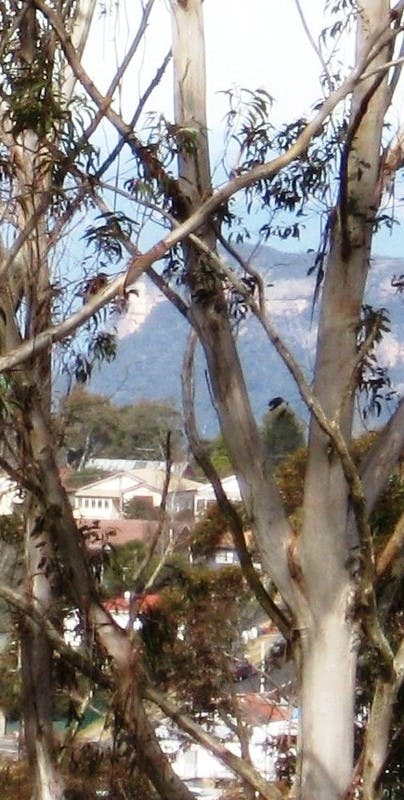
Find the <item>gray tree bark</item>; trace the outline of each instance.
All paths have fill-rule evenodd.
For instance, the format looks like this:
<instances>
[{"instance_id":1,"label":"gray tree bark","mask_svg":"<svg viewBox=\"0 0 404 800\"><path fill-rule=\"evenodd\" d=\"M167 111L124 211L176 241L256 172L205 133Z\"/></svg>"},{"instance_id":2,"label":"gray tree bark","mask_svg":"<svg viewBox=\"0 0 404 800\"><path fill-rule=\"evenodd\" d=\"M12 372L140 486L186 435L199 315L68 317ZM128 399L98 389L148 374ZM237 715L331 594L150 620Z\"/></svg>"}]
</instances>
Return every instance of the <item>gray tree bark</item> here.
<instances>
[{"instance_id":1,"label":"gray tree bark","mask_svg":"<svg viewBox=\"0 0 404 800\"><path fill-rule=\"evenodd\" d=\"M358 631L353 606L358 589L348 569L352 545L351 488L335 446L313 416L310 428L309 450L304 499L304 520L300 535L291 548L293 536L271 476L266 465L229 322L228 313L219 278L214 285L207 278L204 259L189 242L184 246L185 264L191 301L190 318L205 352L214 404L232 464L237 474L265 571L274 581L293 614L300 637L297 650L301 682L301 747L297 794L300 800L339 800L347 790L352 779L355 683ZM377 71L354 88L346 144L341 166L339 200L333 212L330 247L322 295L313 393L332 428L349 443L352 432L357 363L357 332L369 264L374 221L378 198L381 142L384 119L389 99L386 73L377 70L390 57L386 41L390 27L390 10L388 0L369 0L358 5L357 56L358 64L373 41L378 43L368 69ZM179 171L183 194L188 196L191 214L211 192L205 116L202 5L201 0L172 1L176 124L180 129L192 127L198 144L194 152L179 155ZM215 234L206 221L198 235L211 249L215 249Z\"/></svg>"}]
</instances>

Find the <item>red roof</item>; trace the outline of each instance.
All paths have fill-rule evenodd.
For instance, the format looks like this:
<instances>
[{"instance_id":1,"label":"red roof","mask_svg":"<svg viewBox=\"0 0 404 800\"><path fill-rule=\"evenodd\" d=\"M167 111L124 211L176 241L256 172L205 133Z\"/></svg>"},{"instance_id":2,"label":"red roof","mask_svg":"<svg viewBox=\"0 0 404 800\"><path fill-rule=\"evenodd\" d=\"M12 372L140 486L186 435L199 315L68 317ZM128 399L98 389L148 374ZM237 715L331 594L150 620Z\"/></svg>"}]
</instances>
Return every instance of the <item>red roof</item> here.
<instances>
[{"instance_id":1,"label":"red roof","mask_svg":"<svg viewBox=\"0 0 404 800\"><path fill-rule=\"evenodd\" d=\"M123 596L119 596L108 600L103 603L104 608L111 613L129 612L131 603L133 600L136 604L137 602L138 612L147 614L161 607L162 603L162 598L160 594L156 593L151 593L143 595L138 595L131 598Z\"/></svg>"},{"instance_id":2,"label":"red roof","mask_svg":"<svg viewBox=\"0 0 404 800\"><path fill-rule=\"evenodd\" d=\"M128 599L122 596L123 597L117 597L103 602L104 608L111 613L127 612L129 611L130 603Z\"/></svg>"},{"instance_id":3,"label":"red roof","mask_svg":"<svg viewBox=\"0 0 404 800\"><path fill-rule=\"evenodd\" d=\"M77 519L78 526L86 536L88 541L88 547L92 548L96 548L109 543L113 546L118 546L136 541L148 543L152 539L158 528L158 522L154 520L124 519L100 520L84 518Z\"/></svg>"},{"instance_id":4,"label":"red roof","mask_svg":"<svg viewBox=\"0 0 404 800\"><path fill-rule=\"evenodd\" d=\"M290 720L291 716L291 707L281 706L272 699L262 694L256 694L252 693L250 694L238 695L238 702L242 712L249 724L256 725L267 724L271 722L286 721Z\"/></svg>"}]
</instances>

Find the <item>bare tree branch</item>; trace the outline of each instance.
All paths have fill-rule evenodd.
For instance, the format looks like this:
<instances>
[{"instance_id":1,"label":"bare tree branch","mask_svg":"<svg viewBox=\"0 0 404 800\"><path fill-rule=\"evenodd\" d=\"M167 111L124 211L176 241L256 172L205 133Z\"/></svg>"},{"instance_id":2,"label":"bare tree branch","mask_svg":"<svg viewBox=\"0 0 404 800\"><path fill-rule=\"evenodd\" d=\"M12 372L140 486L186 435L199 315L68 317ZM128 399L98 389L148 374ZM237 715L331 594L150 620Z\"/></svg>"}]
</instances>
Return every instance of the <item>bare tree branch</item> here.
<instances>
[{"instance_id":1,"label":"bare tree branch","mask_svg":"<svg viewBox=\"0 0 404 800\"><path fill-rule=\"evenodd\" d=\"M238 756L233 754L213 737L184 714L180 712L174 704L154 688L147 686L144 691L144 697L156 705L186 733L210 752L217 757L237 775L242 779L244 783L262 796L266 800L282 800L283 795L277 787L264 779L260 773Z\"/></svg>"},{"instance_id":2,"label":"bare tree branch","mask_svg":"<svg viewBox=\"0 0 404 800\"><path fill-rule=\"evenodd\" d=\"M211 460L197 433L193 395L193 381L192 376L196 334L192 331L189 336L187 348L184 357L182 376L182 389L185 431L193 454L213 487L219 508L228 522L239 557L244 577L263 609L275 623L287 640L291 635L291 624L288 618L270 596L261 582L253 565L251 557L246 545L241 518L234 506L228 499L216 470L213 465Z\"/></svg>"},{"instance_id":3,"label":"bare tree branch","mask_svg":"<svg viewBox=\"0 0 404 800\"><path fill-rule=\"evenodd\" d=\"M140 159L142 160L144 153L144 148L143 144L136 135L130 124L125 123L121 116L112 107L113 97L101 94L98 90L77 56L65 29L62 18L43 0L34 0L36 6L49 21L56 33L65 56L73 72L97 107L100 113L107 118ZM160 180L164 179L165 188L168 194L176 197L180 194L177 180L165 172L159 160L149 151L147 163L149 172Z\"/></svg>"},{"instance_id":4,"label":"bare tree branch","mask_svg":"<svg viewBox=\"0 0 404 800\"><path fill-rule=\"evenodd\" d=\"M404 511L397 523L393 532L377 558L376 565L376 575L378 580L384 577L391 570L397 559L403 552L404 546Z\"/></svg>"},{"instance_id":5,"label":"bare tree branch","mask_svg":"<svg viewBox=\"0 0 404 800\"><path fill-rule=\"evenodd\" d=\"M115 92L119 85L126 71L138 49L142 41L155 0L148 0L147 5L143 9L141 20L137 31L128 50L119 67L118 67L104 97L112 102ZM106 108L105 103L98 111L94 118L83 134L82 138L77 145L77 150L79 150L82 142L88 141L95 131L99 124L106 114ZM103 166L97 173L97 178L108 166ZM126 139L124 137L120 142L122 147ZM129 124L133 128L133 121ZM114 154L114 160L118 153Z\"/></svg>"},{"instance_id":6,"label":"bare tree branch","mask_svg":"<svg viewBox=\"0 0 404 800\"><path fill-rule=\"evenodd\" d=\"M72 32L71 36L72 44L79 59L82 57L87 41L96 6L97 0L80 0L75 7L73 19L69 22L72 23ZM76 77L70 67L66 66L64 72L62 86L62 92L65 99L69 101L73 94L76 81Z\"/></svg>"},{"instance_id":7,"label":"bare tree branch","mask_svg":"<svg viewBox=\"0 0 404 800\"><path fill-rule=\"evenodd\" d=\"M376 684L367 726L363 751L363 769L362 776L364 796L370 800L376 800L379 795L377 785L387 758L389 737L393 717L394 705L399 691L404 679L404 640L402 640L394 660L394 674L390 680L378 679Z\"/></svg>"},{"instance_id":8,"label":"bare tree branch","mask_svg":"<svg viewBox=\"0 0 404 800\"><path fill-rule=\"evenodd\" d=\"M361 468L361 478L364 489L364 493L367 511L370 514L395 466L403 453L404 443L404 398L402 398L395 412L383 429L367 456Z\"/></svg>"},{"instance_id":9,"label":"bare tree branch","mask_svg":"<svg viewBox=\"0 0 404 800\"><path fill-rule=\"evenodd\" d=\"M321 49L316 43L314 39L307 21L302 8L300 0L295 0L295 4L303 27L308 40L318 58L322 67L329 89L332 90L333 83L329 71L328 66L322 55Z\"/></svg>"},{"instance_id":10,"label":"bare tree branch","mask_svg":"<svg viewBox=\"0 0 404 800\"><path fill-rule=\"evenodd\" d=\"M131 119L129 125L132 129L135 127L146 104L154 89L159 85L171 58L171 50L166 55L161 65L142 96L139 101L136 110ZM125 144L125 139L121 138L118 142L115 147L97 171L96 176L98 179L106 172L119 155Z\"/></svg>"}]
</instances>

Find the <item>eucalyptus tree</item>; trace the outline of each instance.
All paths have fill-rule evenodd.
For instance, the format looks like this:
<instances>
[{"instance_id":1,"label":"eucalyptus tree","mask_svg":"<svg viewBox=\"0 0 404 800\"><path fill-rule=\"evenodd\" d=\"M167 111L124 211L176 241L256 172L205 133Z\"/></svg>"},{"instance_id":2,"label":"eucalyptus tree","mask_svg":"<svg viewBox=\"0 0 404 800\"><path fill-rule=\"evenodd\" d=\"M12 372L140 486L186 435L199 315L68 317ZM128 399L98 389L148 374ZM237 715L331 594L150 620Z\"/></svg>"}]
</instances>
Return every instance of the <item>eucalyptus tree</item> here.
<instances>
[{"instance_id":1,"label":"eucalyptus tree","mask_svg":"<svg viewBox=\"0 0 404 800\"><path fill-rule=\"evenodd\" d=\"M26 518L26 553L25 612L20 615L25 737L35 800L57 800L65 796L66 783L54 758L54 740L52 726L52 696L53 645L44 630L44 619L62 622L63 606L59 599L63 591L82 612L89 626L96 629L119 674L122 714L132 718L133 737L143 768L162 795L187 798L191 795L172 770L169 761L163 759L152 725L148 720L138 691L128 688L141 680L132 644L105 611L97 595L67 496L61 484L51 418L52 353L50 340L37 351L35 342L63 312L63 292L69 282L81 304L107 282L100 269L86 277L86 267L78 273L60 272L51 262L64 257L59 244L77 209L92 203L91 164L94 151L88 140L103 115L91 112L87 126L88 102L75 94L77 77L67 54L73 56L75 68L80 61L96 6L95 2L43 4L12 0L1 7L2 31L1 177L2 181L1 312L1 351L3 356L30 341L33 349L27 360L3 372L2 401L3 428L1 465L25 492ZM111 357L111 337L95 328L92 332L89 357L73 353L74 371L79 379L89 372L91 357ZM140 30L135 32L131 52L135 52L153 5L151 1L140 16ZM115 90L124 71L125 63L111 82L110 93ZM32 616L43 623L32 625Z\"/></svg>"},{"instance_id":2,"label":"eucalyptus tree","mask_svg":"<svg viewBox=\"0 0 404 800\"><path fill-rule=\"evenodd\" d=\"M373 506L399 461L404 435L404 406L400 401L359 471L350 450L358 392L365 390L377 406L385 386L373 357L386 328L386 310L370 308L365 295L375 230L387 216L382 205L403 162L401 137L388 144L383 134L389 108L400 78L404 2L392 6L388 0L342 0L332 6L331 36L356 33L355 66L337 71L319 49L325 95L310 117L276 129L271 122L269 96L263 91L251 92L245 109L232 108L227 132L238 147L238 160L220 186L214 187L209 155L202 0L171 0L174 120L158 114L140 131L141 112L165 71L170 54L165 55L127 123L114 104L130 61L139 51L155 3L143 4L138 30L104 94L80 59L94 6L78 3L10 1L3 6L2 191L3 213L1 347L3 438L2 466L27 492L27 591L24 597L2 585L1 592L25 617L27 682L37 703L25 713L32 724L28 749L36 774L36 800L60 800L65 786L53 759L48 700L51 695L50 667L54 650L111 691L115 710L144 773L163 798L189 798L190 793L162 754L145 703L156 703L187 732L223 760L246 786L267 798L280 798L280 790L210 736L149 682L138 641L119 629L100 603L59 473L49 411L52 347L69 359L78 378L88 377L95 359L113 356L112 334L102 329L102 312L112 300L120 308L144 271L186 318L205 355L211 395L229 457L240 483L244 504L265 575L277 591L270 596L250 563L240 518L226 497L196 431L192 399L192 342L185 357L183 383L188 437L195 454L214 486L219 504L228 516L247 581L288 640L299 678L300 735L295 794L301 800L335 800L356 791L362 777L366 797L377 797L388 748L394 703L402 682L404 646L384 628L394 592L382 592L385 577L391 589L399 579L399 568L391 569L403 543L401 522L377 560L369 520ZM322 239L315 260L314 308L319 310L314 374L309 380L276 330L266 299L263 276L237 253L229 239L241 235L233 198L266 212L261 237L299 235L299 217L313 200L328 204ZM237 347L237 325L248 313L255 315L293 379L311 417L301 524L297 529L285 512L251 407ZM65 646L52 623L55 590L65 592L80 609L93 646L108 657L109 673L91 664L91 649L76 655ZM359 646L376 654L375 692L361 758L354 764L355 681ZM57 281L49 266L52 251L63 260L60 242L68 224L85 211L91 216L85 235L96 256ZM104 163L97 164L91 138L102 121L113 127L117 141ZM165 226L164 236L143 253L138 250L138 233L151 219ZM130 154L131 178L118 173L125 151ZM112 188L102 178L112 164L118 165ZM124 252L130 253L124 274L119 271ZM286 226L277 221L276 213L289 214ZM88 343L75 333L87 329Z\"/></svg>"}]
</instances>

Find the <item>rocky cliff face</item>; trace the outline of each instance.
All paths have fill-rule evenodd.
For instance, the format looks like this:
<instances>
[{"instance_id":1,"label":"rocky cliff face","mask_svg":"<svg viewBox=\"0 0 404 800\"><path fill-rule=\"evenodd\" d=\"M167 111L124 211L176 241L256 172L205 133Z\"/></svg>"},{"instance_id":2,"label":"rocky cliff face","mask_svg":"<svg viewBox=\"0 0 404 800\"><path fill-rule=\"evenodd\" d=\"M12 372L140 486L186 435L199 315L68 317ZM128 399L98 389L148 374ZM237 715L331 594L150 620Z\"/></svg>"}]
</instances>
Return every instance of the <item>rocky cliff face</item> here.
<instances>
[{"instance_id":1,"label":"rocky cliff face","mask_svg":"<svg viewBox=\"0 0 404 800\"><path fill-rule=\"evenodd\" d=\"M107 394L118 404L132 403L142 398L169 399L180 408L180 377L183 351L187 332L187 323L170 303L163 298L151 282L146 277L137 287L138 295L133 295L128 314L117 322L119 342L117 358L112 364L104 364L93 376L89 389ZM266 301L274 323L299 361L310 381L314 364L317 307L313 307L315 276L306 274L313 258L309 255L281 253L271 248L262 247L253 255L253 263L263 273L266 286ZM301 416L305 416L298 392L259 324L250 316L239 325L237 331L239 351L243 362L255 412L260 419L270 398L277 395L285 396ZM403 273L401 259L376 258L370 274L367 302L379 308L384 307L390 311L391 330L384 338L378 350L379 365L388 367L394 387L399 391L404 388L404 299L391 284L392 275ZM197 407L201 430L204 435L213 435L216 426L215 417L210 405L202 354L199 353L197 373Z\"/></svg>"}]
</instances>

